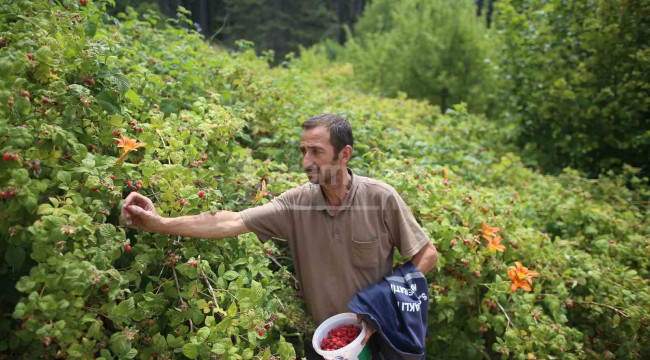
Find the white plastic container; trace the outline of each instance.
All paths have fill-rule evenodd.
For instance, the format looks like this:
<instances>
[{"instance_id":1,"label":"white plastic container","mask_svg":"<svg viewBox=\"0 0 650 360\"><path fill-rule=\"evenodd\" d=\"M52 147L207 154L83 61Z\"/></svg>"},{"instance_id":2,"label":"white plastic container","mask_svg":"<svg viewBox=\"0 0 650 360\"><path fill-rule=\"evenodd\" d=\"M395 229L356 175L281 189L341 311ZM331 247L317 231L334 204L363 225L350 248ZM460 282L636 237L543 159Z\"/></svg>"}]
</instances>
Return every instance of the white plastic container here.
<instances>
[{"instance_id":1,"label":"white plastic container","mask_svg":"<svg viewBox=\"0 0 650 360\"><path fill-rule=\"evenodd\" d=\"M351 325L360 326L357 322L357 315L353 313L342 313L331 317L323 322L315 331L312 341L312 345L316 352L328 360L368 360L371 358L369 349L367 345L361 345L361 342L365 336L366 332L365 322L362 322L361 331L355 340L346 346L340 349L331 351L326 351L321 349L320 345L323 339L327 338L329 331L342 325Z\"/></svg>"}]
</instances>

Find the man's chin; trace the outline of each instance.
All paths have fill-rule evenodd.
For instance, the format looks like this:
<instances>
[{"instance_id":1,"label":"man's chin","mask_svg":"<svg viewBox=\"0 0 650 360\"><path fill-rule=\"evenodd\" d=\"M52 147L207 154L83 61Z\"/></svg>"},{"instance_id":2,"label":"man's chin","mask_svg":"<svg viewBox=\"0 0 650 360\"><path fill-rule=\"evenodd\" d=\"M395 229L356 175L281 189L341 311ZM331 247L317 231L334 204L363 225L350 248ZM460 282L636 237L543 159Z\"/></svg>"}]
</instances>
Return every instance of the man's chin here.
<instances>
[{"instance_id":1,"label":"man's chin","mask_svg":"<svg viewBox=\"0 0 650 360\"><path fill-rule=\"evenodd\" d=\"M306 174L310 183L315 184L320 184L319 178L318 174L314 173L313 174L307 173Z\"/></svg>"}]
</instances>

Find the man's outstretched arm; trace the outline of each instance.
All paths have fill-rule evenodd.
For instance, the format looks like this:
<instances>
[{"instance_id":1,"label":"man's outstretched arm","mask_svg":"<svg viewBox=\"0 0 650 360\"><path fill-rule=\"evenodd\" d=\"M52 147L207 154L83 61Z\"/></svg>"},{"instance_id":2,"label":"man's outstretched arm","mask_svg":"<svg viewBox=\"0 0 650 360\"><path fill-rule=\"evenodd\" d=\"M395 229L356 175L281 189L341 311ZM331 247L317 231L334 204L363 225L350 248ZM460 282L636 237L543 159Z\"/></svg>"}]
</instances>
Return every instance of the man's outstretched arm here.
<instances>
[{"instance_id":1,"label":"man's outstretched arm","mask_svg":"<svg viewBox=\"0 0 650 360\"><path fill-rule=\"evenodd\" d=\"M197 215L163 219L163 233L195 238L220 238L231 237L250 232L238 212L220 211L213 214L209 212L205 212Z\"/></svg>"},{"instance_id":2,"label":"man's outstretched arm","mask_svg":"<svg viewBox=\"0 0 650 360\"><path fill-rule=\"evenodd\" d=\"M239 213L227 211L222 211L214 213L206 212L197 215L172 218L164 218L157 214L151 200L141 194L135 193L131 193L125 200L122 208L121 217L126 226L135 226L147 232L159 233L196 238L221 238L235 236L245 233L250 232L244 223Z\"/></svg>"}]
</instances>

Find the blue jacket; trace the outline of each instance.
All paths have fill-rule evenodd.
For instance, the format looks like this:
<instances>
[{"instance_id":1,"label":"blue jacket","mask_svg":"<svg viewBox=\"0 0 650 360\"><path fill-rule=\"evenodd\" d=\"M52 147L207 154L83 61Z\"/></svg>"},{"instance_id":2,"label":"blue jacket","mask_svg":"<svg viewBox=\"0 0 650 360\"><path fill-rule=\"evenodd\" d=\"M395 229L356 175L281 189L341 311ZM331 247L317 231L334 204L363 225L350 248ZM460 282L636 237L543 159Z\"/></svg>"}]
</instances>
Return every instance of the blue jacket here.
<instances>
[{"instance_id":1,"label":"blue jacket","mask_svg":"<svg viewBox=\"0 0 650 360\"><path fill-rule=\"evenodd\" d=\"M348 305L350 310L359 315L369 324L374 327L381 336L384 344L381 353L385 359L407 359L420 360L425 358L425 339L428 334L427 322L428 308L428 284L424 276L411 261L398 268L390 275L384 277L380 283L368 287L358 292Z\"/></svg>"}]
</instances>

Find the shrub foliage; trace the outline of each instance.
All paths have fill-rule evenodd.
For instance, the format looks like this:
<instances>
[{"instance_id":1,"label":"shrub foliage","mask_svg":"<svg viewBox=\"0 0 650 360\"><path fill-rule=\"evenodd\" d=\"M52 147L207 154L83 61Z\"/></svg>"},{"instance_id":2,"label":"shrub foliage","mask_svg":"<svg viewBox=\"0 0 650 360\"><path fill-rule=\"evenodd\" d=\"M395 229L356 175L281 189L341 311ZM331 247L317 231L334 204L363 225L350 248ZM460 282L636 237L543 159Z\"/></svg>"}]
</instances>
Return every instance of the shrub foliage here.
<instances>
[{"instance_id":1,"label":"shrub foliage","mask_svg":"<svg viewBox=\"0 0 650 360\"><path fill-rule=\"evenodd\" d=\"M290 274L292 267L288 247L281 241L262 244L251 234L225 239L193 239L151 234L123 227L118 218L122 199L133 190L149 196L162 216L183 216L224 209L235 211L257 205L306 180L299 167L299 124L306 118L325 111L345 115L351 121L357 140L351 165L357 173L386 181L399 191L440 252L440 263L427 277L430 287L428 355L449 358L648 358L648 346L650 196L637 168L627 167L624 174L588 181L569 169L558 176L542 175L527 168L506 142L508 131L458 105L442 116L428 103L399 97L392 100L363 94L348 88L352 72L349 64L315 69L308 65L325 62L307 50L302 60L274 69L243 42L241 52L227 53L207 45L198 35L174 25L187 20L182 14L162 27L154 16L139 17L130 11L116 19L105 15L104 2L62 1L56 4L41 0L9 2L0 7L0 153L4 156L0 164L0 247L3 315L0 321L0 352L6 358L264 359L291 359L297 356L293 345L314 328ZM125 155L113 140L123 134L145 145Z\"/></svg>"},{"instance_id":2,"label":"shrub foliage","mask_svg":"<svg viewBox=\"0 0 650 360\"><path fill-rule=\"evenodd\" d=\"M621 170L624 164L640 167L645 175L650 174L650 125L648 77L650 70L650 6L649 2L629 0L621 1L508 0L499 3L499 14L496 23L502 46L500 53L502 76L509 80L504 84L510 118L519 125L519 142L535 160L535 164L548 171L558 171L567 166L577 168L592 177L609 169Z\"/></svg>"}]
</instances>

